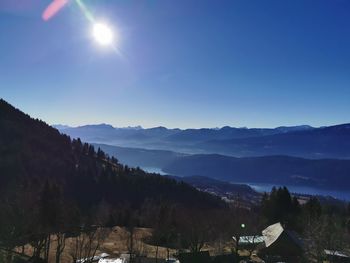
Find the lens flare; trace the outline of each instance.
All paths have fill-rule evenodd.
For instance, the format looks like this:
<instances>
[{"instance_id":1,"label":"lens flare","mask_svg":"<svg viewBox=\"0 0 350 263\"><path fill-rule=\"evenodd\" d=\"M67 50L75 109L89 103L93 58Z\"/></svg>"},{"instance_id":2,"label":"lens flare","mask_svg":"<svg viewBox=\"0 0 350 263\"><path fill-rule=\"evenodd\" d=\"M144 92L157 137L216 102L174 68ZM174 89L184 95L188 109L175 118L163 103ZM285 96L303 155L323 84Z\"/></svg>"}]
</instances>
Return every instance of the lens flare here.
<instances>
[{"instance_id":1,"label":"lens flare","mask_svg":"<svg viewBox=\"0 0 350 263\"><path fill-rule=\"evenodd\" d=\"M114 36L112 29L107 25L103 23L95 23L94 22L92 31L94 39L100 44L104 46L113 44Z\"/></svg>"},{"instance_id":2,"label":"lens flare","mask_svg":"<svg viewBox=\"0 0 350 263\"><path fill-rule=\"evenodd\" d=\"M95 20L92 14L88 9L85 4L84 4L82 0L76 0L76 2L80 9L88 20L91 22L94 22Z\"/></svg>"},{"instance_id":3,"label":"lens flare","mask_svg":"<svg viewBox=\"0 0 350 263\"><path fill-rule=\"evenodd\" d=\"M107 24L96 21L95 17L86 5L85 6L84 0L52 0L52 1L43 12L42 17L44 21L48 21L52 18L66 6L71 2L75 2L84 16L89 21L92 26L92 35L95 41L102 46L109 46L113 50L119 55L122 56L121 52L115 45L115 35L111 27Z\"/></svg>"},{"instance_id":4,"label":"lens flare","mask_svg":"<svg viewBox=\"0 0 350 263\"><path fill-rule=\"evenodd\" d=\"M47 21L57 14L68 2L68 0L54 0L54 1L50 3L50 4L44 11L42 15L43 20Z\"/></svg>"}]
</instances>

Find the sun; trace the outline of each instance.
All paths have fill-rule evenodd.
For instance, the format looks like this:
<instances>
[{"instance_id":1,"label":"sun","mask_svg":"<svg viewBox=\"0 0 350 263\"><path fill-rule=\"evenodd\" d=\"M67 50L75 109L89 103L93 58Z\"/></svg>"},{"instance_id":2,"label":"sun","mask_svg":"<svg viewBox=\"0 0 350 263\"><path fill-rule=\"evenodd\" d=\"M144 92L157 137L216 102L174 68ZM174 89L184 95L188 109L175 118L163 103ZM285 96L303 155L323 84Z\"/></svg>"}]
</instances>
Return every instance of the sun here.
<instances>
[{"instance_id":1,"label":"sun","mask_svg":"<svg viewBox=\"0 0 350 263\"><path fill-rule=\"evenodd\" d=\"M112 44L114 41L114 35L113 31L110 26L104 23L94 23L92 29L92 34L96 42L103 46L107 46Z\"/></svg>"}]
</instances>

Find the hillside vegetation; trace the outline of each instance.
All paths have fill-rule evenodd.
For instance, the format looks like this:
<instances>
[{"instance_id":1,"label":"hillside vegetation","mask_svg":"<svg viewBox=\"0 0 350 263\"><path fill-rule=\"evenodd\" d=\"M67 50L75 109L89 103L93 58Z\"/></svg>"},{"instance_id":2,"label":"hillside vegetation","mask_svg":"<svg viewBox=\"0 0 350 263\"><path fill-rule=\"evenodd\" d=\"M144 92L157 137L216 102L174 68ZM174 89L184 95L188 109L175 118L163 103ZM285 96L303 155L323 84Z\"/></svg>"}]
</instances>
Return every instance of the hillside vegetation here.
<instances>
[{"instance_id":1,"label":"hillside vegetation","mask_svg":"<svg viewBox=\"0 0 350 263\"><path fill-rule=\"evenodd\" d=\"M147 216L144 212L156 211L161 204L182 209L225 209L226 205L218 198L207 193L201 192L186 184L159 175L149 174L139 169L130 168L119 163L116 158L107 156L101 149L95 150L93 146L76 139L72 140L67 136L43 122L30 117L1 99L0 107L0 246L10 248L28 242L35 242L37 258L42 254L43 243L48 242L50 234L57 233L75 232L83 226L89 227L93 225L144 225L151 226L153 215Z\"/></svg>"}]
</instances>

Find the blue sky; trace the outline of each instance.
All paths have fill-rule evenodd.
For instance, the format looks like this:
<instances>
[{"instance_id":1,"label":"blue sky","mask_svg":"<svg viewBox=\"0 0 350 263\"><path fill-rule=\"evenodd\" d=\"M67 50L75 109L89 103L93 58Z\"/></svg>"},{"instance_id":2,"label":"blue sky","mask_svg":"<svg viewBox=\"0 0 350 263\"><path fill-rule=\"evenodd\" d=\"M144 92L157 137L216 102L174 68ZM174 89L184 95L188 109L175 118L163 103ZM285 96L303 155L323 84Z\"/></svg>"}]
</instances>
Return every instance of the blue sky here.
<instances>
[{"instance_id":1,"label":"blue sky","mask_svg":"<svg viewBox=\"0 0 350 263\"><path fill-rule=\"evenodd\" d=\"M349 122L350 100L350 0L275 0L114 0L84 1L97 20L107 21L117 33L119 54L97 45L91 38L91 25L73 1L51 20L45 23L41 18L41 14L50 1L38 0L1 0L0 5L0 96L32 116L40 118L51 124L58 123L73 125L92 123L109 123L115 126L141 125L145 127L159 126L176 127L216 127L225 125L255 127L271 127L285 125L308 124L318 126Z\"/></svg>"}]
</instances>

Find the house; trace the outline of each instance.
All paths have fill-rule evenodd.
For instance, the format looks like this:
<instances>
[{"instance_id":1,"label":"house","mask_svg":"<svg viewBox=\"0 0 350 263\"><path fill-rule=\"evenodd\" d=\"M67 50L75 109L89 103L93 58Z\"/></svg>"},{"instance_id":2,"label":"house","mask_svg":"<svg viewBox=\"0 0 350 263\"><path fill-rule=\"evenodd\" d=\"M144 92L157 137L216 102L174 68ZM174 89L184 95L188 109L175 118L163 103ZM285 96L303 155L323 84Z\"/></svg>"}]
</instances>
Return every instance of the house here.
<instances>
[{"instance_id":1,"label":"house","mask_svg":"<svg viewBox=\"0 0 350 263\"><path fill-rule=\"evenodd\" d=\"M260 235L257 235L253 236L243 236L239 237L239 243L238 241L239 246L250 246L255 245L253 246L260 244L260 243L264 243L264 237Z\"/></svg>"},{"instance_id":2,"label":"house","mask_svg":"<svg viewBox=\"0 0 350 263\"><path fill-rule=\"evenodd\" d=\"M264 242L262 247L259 252L259 256L263 258L268 262L274 262L274 260L289 262L299 262L303 255L303 245L297 234L291 231L285 230L279 222L275 224L271 225L262 231Z\"/></svg>"},{"instance_id":3,"label":"house","mask_svg":"<svg viewBox=\"0 0 350 263\"><path fill-rule=\"evenodd\" d=\"M325 249L324 251L326 259L332 262L339 263L350 263L350 256L346 253L342 251L329 250Z\"/></svg>"}]
</instances>

